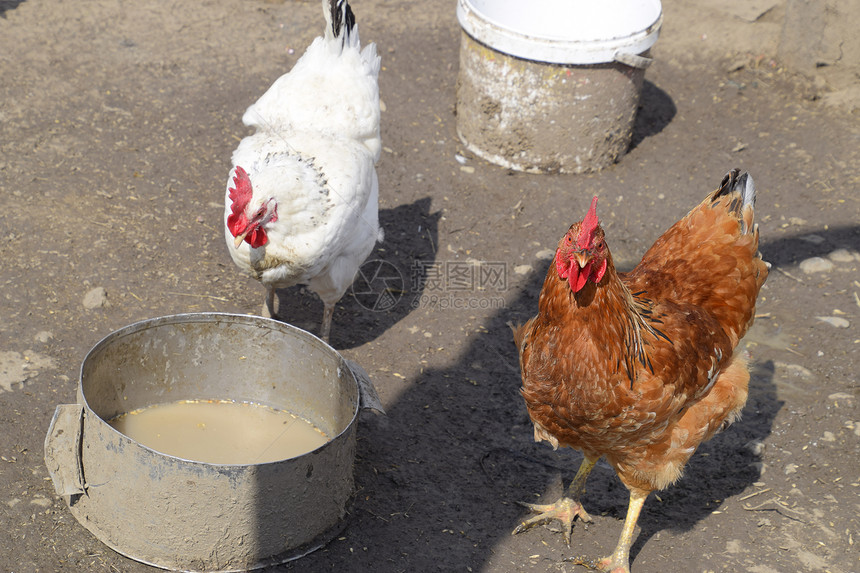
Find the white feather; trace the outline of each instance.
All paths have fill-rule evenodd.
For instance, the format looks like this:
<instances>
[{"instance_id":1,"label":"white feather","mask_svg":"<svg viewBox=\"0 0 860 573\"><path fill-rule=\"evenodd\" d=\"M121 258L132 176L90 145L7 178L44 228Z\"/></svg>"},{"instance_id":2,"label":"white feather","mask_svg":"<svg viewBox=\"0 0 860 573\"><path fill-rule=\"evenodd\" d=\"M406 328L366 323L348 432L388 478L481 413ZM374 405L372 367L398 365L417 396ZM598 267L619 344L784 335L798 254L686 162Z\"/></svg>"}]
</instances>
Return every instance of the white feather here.
<instances>
[{"instance_id":1,"label":"white feather","mask_svg":"<svg viewBox=\"0 0 860 573\"><path fill-rule=\"evenodd\" d=\"M235 249L226 220L231 211L230 189L233 185L231 169L225 201L225 238L234 262L268 287L279 288L306 283L328 306L339 300L351 283L357 270L383 235L378 223L378 182L374 166L381 151L379 94L377 79L381 63L373 43L360 50L356 28L346 42L330 36L316 38L291 71L281 77L244 113L243 122L257 131L242 140L232 156L233 167L240 166L248 173L254 194L246 212L251 213L272 197L277 203L277 220L265 225L269 243L253 250L246 241Z\"/></svg>"}]
</instances>

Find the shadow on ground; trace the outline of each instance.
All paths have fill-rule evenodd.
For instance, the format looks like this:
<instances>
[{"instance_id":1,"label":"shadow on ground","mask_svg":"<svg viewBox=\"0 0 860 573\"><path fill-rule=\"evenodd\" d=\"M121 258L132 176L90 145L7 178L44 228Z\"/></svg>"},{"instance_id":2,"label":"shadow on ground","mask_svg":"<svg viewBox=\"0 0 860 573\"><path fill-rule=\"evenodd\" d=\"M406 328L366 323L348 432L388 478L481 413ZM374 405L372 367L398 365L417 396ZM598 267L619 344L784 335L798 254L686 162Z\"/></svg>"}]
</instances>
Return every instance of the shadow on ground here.
<instances>
[{"instance_id":1,"label":"shadow on ground","mask_svg":"<svg viewBox=\"0 0 860 573\"><path fill-rule=\"evenodd\" d=\"M630 147L630 151L634 149L647 138L659 134L670 124L677 112L677 108L671 97L662 89L649 81L645 79L640 97L639 106L634 124Z\"/></svg>"},{"instance_id":2,"label":"shadow on ground","mask_svg":"<svg viewBox=\"0 0 860 573\"><path fill-rule=\"evenodd\" d=\"M575 536L569 551L552 526L537 528L512 538L509 534L526 513L514 502L535 500L537 495L554 501L574 475L581 458L577 452L551 449L532 440L532 427L519 393L520 381L516 354L508 322L523 322L535 312L545 267L544 263L515 298L489 321L487 331L471 336L457 362L443 369L429 369L407 385L385 417L365 415L361 419L356 467L357 495L344 537L289 568L304 571L367 566L379 571L477 568L486 567L502 543L522 557L549 548L577 553L577 540L598 544L608 554L615 545L626 510L628 492L605 463L592 474L584 502L596 520L587 536ZM729 497L734 496L759 479L758 458L746 444L767 437L780 406L772 380L773 366L755 365L749 400L741 420L701 447L688 466L684 479L660 494L662 502L650 497L640 520L641 531L633 548L633 557L661 529L690 530ZM396 548L373 543L390 527L398 531ZM428 546L446 546L446 552L427 552ZM337 545L341 541L350 543L349 554ZM389 324L400 316L396 313L379 324ZM434 555L432 564L424 555ZM602 520L601 515L619 520Z\"/></svg>"},{"instance_id":3,"label":"shadow on ground","mask_svg":"<svg viewBox=\"0 0 860 573\"><path fill-rule=\"evenodd\" d=\"M340 350L357 347L375 339L412 311L412 301L421 294L422 284L414 280L415 268L432 266L435 262L438 239L438 224L440 213L431 213L430 197L390 209L381 209L379 213L380 224L386 232L385 247L379 245L359 270L356 281L337 305L334 313L331 332L331 345ZM302 286L277 290L279 318L314 333L318 334L324 306L317 296ZM413 229L413 233L406 233L401 229ZM396 232L400 236L389 236ZM387 245L397 245L393 249Z\"/></svg>"}]
</instances>

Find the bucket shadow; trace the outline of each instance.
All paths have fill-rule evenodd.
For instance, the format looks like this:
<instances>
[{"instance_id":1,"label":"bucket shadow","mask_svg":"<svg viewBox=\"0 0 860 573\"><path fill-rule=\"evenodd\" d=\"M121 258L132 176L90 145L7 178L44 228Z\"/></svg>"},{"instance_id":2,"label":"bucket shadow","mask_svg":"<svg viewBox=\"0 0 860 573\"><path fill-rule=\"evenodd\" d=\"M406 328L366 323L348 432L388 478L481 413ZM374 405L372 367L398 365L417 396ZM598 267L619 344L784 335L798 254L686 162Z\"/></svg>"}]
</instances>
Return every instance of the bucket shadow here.
<instances>
[{"instance_id":1,"label":"bucket shadow","mask_svg":"<svg viewBox=\"0 0 860 573\"><path fill-rule=\"evenodd\" d=\"M634 149L647 138L660 133L673 119L677 113L677 109L671 97L665 91L646 79L643 84L637 113L634 124L629 150Z\"/></svg>"}]
</instances>

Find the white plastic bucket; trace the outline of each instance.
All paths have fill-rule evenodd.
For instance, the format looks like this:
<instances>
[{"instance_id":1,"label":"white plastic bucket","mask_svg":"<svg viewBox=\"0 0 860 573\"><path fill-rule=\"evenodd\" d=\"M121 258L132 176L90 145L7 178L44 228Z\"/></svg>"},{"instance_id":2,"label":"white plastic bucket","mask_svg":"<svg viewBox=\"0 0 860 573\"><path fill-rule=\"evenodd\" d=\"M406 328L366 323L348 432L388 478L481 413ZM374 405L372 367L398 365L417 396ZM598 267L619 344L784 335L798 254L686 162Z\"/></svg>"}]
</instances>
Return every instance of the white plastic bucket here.
<instances>
[{"instance_id":1,"label":"white plastic bucket","mask_svg":"<svg viewBox=\"0 0 860 573\"><path fill-rule=\"evenodd\" d=\"M599 170L618 159L628 148L646 66L651 63L647 53L657 40L662 22L662 8L659 0L603 0L599 2L575 0L458 0L457 14L462 30L457 102L458 132L468 149L487 160L513 169L535 172L579 172Z\"/></svg>"}]
</instances>

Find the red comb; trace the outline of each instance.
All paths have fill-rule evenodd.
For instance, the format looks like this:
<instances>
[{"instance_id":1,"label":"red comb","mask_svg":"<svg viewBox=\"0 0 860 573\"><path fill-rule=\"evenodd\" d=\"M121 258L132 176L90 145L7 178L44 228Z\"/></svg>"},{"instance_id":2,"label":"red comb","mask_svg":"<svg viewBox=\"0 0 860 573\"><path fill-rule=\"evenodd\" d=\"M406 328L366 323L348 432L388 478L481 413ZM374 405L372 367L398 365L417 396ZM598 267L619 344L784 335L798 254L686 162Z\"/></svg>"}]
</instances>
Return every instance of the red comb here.
<instances>
[{"instance_id":1,"label":"red comb","mask_svg":"<svg viewBox=\"0 0 860 573\"><path fill-rule=\"evenodd\" d=\"M244 231L248 222L244 211L251 199L253 192L249 177L242 167L237 166L233 180L234 187L229 188L229 197L231 201L231 213L227 219L227 224L233 236L237 236Z\"/></svg>"},{"instance_id":2,"label":"red comb","mask_svg":"<svg viewBox=\"0 0 860 573\"><path fill-rule=\"evenodd\" d=\"M253 194L251 183L248 175L242 167L236 166L235 173L233 180L234 187L229 189L229 196L232 202L231 210L234 215L244 211L251 199Z\"/></svg>"},{"instance_id":3,"label":"red comb","mask_svg":"<svg viewBox=\"0 0 860 573\"><path fill-rule=\"evenodd\" d=\"M580 248L588 248L592 242L599 223L596 211L596 205L599 198L595 196L592 201L589 210L586 215L581 224L580 232L577 241L577 246Z\"/></svg>"}]
</instances>

